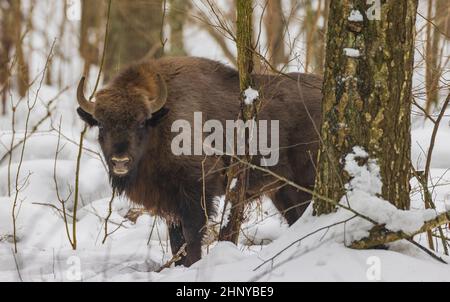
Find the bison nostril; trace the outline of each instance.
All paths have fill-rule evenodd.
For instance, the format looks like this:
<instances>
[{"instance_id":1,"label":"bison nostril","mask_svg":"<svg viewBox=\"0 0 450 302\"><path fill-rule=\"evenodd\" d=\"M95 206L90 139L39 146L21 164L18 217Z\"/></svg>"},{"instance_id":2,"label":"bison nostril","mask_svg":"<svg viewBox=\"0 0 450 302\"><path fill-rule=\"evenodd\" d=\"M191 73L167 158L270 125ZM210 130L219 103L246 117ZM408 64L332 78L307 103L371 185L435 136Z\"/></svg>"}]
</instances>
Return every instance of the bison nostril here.
<instances>
[{"instance_id":1,"label":"bison nostril","mask_svg":"<svg viewBox=\"0 0 450 302\"><path fill-rule=\"evenodd\" d=\"M132 160L128 157L124 157L120 158L116 157L112 157L111 160L113 164L118 165L126 165L130 163L131 161Z\"/></svg>"},{"instance_id":2,"label":"bison nostril","mask_svg":"<svg viewBox=\"0 0 450 302\"><path fill-rule=\"evenodd\" d=\"M130 169L131 158L129 157L112 157L111 159L112 167L112 171L115 175L122 176L127 175Z\"/></svg>"}]
</instances>

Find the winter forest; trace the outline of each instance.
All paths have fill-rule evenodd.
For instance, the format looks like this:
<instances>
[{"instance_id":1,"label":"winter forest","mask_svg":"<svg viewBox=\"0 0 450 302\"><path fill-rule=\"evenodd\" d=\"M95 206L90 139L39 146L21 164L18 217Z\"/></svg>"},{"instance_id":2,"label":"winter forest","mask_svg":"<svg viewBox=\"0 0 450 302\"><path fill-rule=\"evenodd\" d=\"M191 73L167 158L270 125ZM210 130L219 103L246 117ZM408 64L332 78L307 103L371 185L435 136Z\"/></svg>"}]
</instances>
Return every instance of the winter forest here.
<instances>
[{"instance_id":1,"label":"winter forest","mask_svg":"<svg viewBox=\"0 0 450 302\"><path fill-rule=\"evenodd\" d=\"M450 281L450 117L450 2L446 0L128 0L0 0L0 281L64 282L133 281L153 282L234 281L243 282L266 281Z\"/></svg>"}]
</instances>

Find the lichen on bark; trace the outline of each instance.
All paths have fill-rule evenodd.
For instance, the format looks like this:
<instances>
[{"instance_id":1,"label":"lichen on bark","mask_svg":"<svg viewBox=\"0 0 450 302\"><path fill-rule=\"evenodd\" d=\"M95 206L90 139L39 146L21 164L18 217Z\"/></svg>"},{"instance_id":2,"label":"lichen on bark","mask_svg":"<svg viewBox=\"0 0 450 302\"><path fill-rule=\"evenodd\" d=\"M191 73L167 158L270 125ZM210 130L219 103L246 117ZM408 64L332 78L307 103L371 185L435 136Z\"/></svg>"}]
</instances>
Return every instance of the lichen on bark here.
<instances>
[{"instance_id":1,"label":"lichen on bark","mask_svg":"<svg viewBox=\"0 0 450 302\"><path fill-rule=\"evenodd\" d=\"M381 1L381 20L368 20L366 13L369 8L365 1L359 0L331 1L328 26L325 70L323 92L323 121L321 129L321 137L322 141L319 153L319 163L315 190L318 196L324 196L339 201L345 193L344 184L349 181L349 177L343 169L343 159L354 146L361 146L379 163L382 182L382 197L402 209L409 209L410 150L411 146L410 133L411 93L413 67L415 23L417 8L417 0L394 1ZM316 215L334 211L334 206L315 198L314 208ZM354 22L347 20L352 9L358 9L363 16L363 22ZM352 53L360 54L351 56L343 49L356 49Z\"/></svg>"}]
</instances>

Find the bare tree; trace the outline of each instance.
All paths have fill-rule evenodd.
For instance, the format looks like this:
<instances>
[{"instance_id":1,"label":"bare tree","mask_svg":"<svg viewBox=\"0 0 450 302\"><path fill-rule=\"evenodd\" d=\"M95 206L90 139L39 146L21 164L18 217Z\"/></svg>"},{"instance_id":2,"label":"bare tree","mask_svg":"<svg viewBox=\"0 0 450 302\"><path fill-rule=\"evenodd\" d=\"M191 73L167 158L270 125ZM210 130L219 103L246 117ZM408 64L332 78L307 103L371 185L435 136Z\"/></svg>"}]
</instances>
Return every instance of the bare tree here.
<instances>
[{"instance_id":1,"label":"bare tree","mask_svg":"<svg viewBox=\"0 0 450 302\"><path fill-rule=\"evenodd\" d=\"M83 75L88 73L92 65L99 65L100 54L102 39L104 32L104 25L105 15L98 12L105 12L104 1L96 1L82 0L82 17L80 25L80 53L85 62Z\"/></svg>"},{"instance_id":2,"label":"bare tree","mask_svg":"<svg viewBox=\"0 0 450 302\"><path fill-rule=\"evenodd\" d=\"M14 45L14 38L10 29L13 28L13 18L12 7L9 1L5 1L0 7L0 19L1 23L0 36L0 77L1 99L2 109L1 111L3 115L6 114L7 106L7 93L9 84L10 72L10 67L9 67L11 52Z\"/></svg>"},{"instance_id":3,"label":"bare tree","mask_svg":"<svg viewBox=\"0 0 450 302\"><path fill-rule=\"evenodd\" d=\"M254 67L253 58L254 54L253 35L253 0L237 0L237 32L236 41L238 52L238 66L241 95L241 108L240 117L245 121L251 120L256 115L257 105L257 101L250 104L245 104L245 91L253 85L252 75ZM226 203L225 207L231 206L229 221L227 225L220 233L219 239L231 241L237 243L241 224L244 218L245 203L246 197L246 190L248 186L248 170L245 164L250 162L251 158L247 155L239 162L232 164L237 161L233 159L227 174L228 181L226 193ZM246 145L246 154L249 147Z\"/></svg>"},{"instance_id":4,"label":"bare tree","mask_svg":"<svg viewBox=\"0 0 450 302\"><path fill-rule=\"evenodd\" d=\"M305 15L302 24L302 32L304 32L305 38L306 53L305 54L305 72L323 73L325 49L325 30L327 23L330 0L317 0L319 1L304 0ZM312 4L317 2L317 8Z\"/></svg>"},{"instance_id":5,"label":"bare tree","mask_svg":"<svg viewBox=\"0 0 450 302\"><path fill-rule=\"evenodd\" d=\"M24 32L23 34L24 23L26 26L26 21L22 12L22 7L21 0L14 0L10 1L13 12L14 23L13 24L12 30L14 30L14 41L15 51L17 58L17 73L18 91L20 96L24 97L29 88L28 86L30 82L29 77L29 69L28 64L25 58L25 54L22 41Z\"/></svg>"},{"instance_id":6,"label":"bare tree","mask_svg":"<svg viewBox=\"0 0 450 302\"><path fill-rule=\"evenodd\" d=\"M428 113L432 106L438 104L439 100L440 81L443 70L443 60L442 60L444 48L442 44L446 36L446 32L450 33L450 5L448 1L444 0L432 0L428 2L426 33L425 58L426 70L425 76L426 98L426 109ZM450 40L450 34L446 37Z\"/></svg>"},{"instance_id":7,"label":"bare tree","mask_svg":"<svg viewBox=\"0 0 450 302\"><path fill-rule=\"evenodd\" d=\"M169 0L170 8L168 16L168 20L170 27L170 54L174 56L182 56L186 55L186 51L184 45L184 35L183 37L184 29L184 25L186 24L187 16L189 10L191 6L191 2L184 0Z\"/></svg>"},{"instance_id":8,"label":"bare tree","mask_svg":"<svg viewBox=\"0 0 450 302\"><path fill-rule=\"evenodd\" d=\"M230 1L228 10L224 11L219 8L216 3L210 0L202 0L202 2L209 10L205 11L197 6L194 6L194 12L187 17L190 25L194 24L207 32L210 36L221 49L228 61L237 66L236 57L231 46L227 42L227 40L235 41L234 34L236 31L236 0Z\"/></svg>"},{"instance_id":9,"label":"bare tree","mask_svg":"<svg viewBox=\"0 0 450 302\"><path fill-rule=\"evenodd\" d=\"M284 35L286 28L285 19L283 13L281 0L268 0L267 3L266 12L264 18L264 22L267 35L267 40L269 57L269 61L272 65L276 66L280 64L286 63L285 47L284 42Z\"/></svg>"},{"instance_id":10,"label":"bare tree","mask_svg":"<svg viewBox=\"0 0 450 302\"><path fill-rule=\"evenodd\" d=\"M111 9L110 32L106 48L106 53L104 69L104 79L106 82L120 69L130 63L145 57L161 57L163 54L163 49L165 41L162 35L163 18L165 13L163 9L163 0L126 0L128 1L113 0Z\"/></svg>"}]
</instances>

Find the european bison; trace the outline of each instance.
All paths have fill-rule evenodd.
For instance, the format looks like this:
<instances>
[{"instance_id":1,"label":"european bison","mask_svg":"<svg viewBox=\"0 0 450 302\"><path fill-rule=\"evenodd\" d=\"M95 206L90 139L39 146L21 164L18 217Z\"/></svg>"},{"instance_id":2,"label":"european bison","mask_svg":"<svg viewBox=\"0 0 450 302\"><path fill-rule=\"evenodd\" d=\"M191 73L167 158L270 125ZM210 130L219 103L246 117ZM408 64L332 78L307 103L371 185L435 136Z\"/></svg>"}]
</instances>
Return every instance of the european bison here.
<instances>
[{"instance_id":1,"label":"european bison","mask_svg":"<svg viewBox=\"0 0 450 302\"><path fill-rule=\"evenodd\" d=\"M172 252L176 253L185 242L187 255L178 264L189 266L201 258L201 244L205 229L205 210L208 216L215 214L213 197L224 195L226 184L224 172L230 157L223 156L183 155L174 155L171 149L171 142L176 134L171 132L172 124L178 120L186 120L193 124L194 112L201 112L205 120L236 120L240 107L239 77L237 71L218 62L201 58L181 57L142 61L130 66L122 71L104 88L96 93L94 102L89 102L84 95L84 77L80 82L78 89L78 114L88 124L99 128L99 142L108 165L111 183L117 192L126 194L131 201L142 205L154 214L164 218L168 224ZM262 105L258 119L271 121L279 119L279 162L271 170L306 187L313 188L315 175L314 163L318 146L318 137L315 127L319 126L321 115L321 78L308 74L292 73L287 75L254 75L255 87L260 90ZM291 226L300 217L306 208L311 196L276 181L273 177L263 173L250 171L248 196L258 195L262 187L269 192L274 204ZM204 191L202 176L202 161L206 172ZM201 201L205 194L206 202Z\"/></svg>"}]
</instances>

